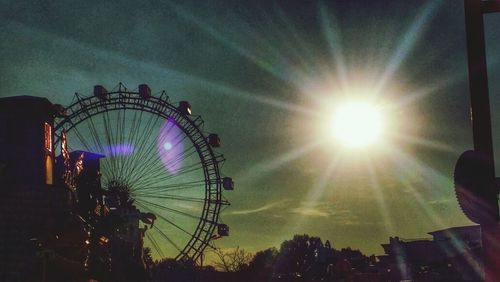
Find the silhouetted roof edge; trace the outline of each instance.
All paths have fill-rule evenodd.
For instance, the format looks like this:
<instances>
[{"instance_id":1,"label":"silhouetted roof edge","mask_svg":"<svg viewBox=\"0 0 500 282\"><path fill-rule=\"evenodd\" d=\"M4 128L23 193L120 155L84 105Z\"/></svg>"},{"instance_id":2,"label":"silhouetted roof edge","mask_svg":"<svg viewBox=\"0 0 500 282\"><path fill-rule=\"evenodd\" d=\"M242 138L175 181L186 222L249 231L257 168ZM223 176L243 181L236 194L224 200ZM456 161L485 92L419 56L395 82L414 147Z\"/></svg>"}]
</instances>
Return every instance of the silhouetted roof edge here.
<instances>
[{"instance_id":1,"label":"silhouetted roof edge","mask_svg":"<svg viewBox=\"0 0 500 282\"><path fill-rule=\"evenodd\" d=\"M24 96L18 96L4 97L0 98L0 109L5 112L17 112L20 110L52 111L53 105L48 99L43 97L23 95Z\"/></svg>"},{"instance_id":2,"label":"silhouetted roof edge","mask_svg":"<svg viewBox=\"0 0 500 282\"><path fill-rule=\"evenodd\" d=\"M468 225L464 226L459 226L447 228L430 232L426 233L432 235L438 233L440 233L448 231L455 231L460 230L480 228L480 225Z\"/></svg>"}]
</instances>

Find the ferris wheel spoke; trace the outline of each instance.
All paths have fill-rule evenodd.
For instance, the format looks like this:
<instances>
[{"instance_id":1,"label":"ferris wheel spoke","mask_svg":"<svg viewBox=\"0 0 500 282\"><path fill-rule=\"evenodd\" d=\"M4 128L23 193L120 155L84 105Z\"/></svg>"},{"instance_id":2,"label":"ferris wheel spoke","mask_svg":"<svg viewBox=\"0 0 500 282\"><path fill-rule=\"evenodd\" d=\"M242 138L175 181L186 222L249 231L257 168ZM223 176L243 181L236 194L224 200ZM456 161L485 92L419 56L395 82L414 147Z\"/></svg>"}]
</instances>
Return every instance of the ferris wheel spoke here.
<instances>
[{"instance_id":1,"label":"ferris wheel spoke","mask_svg":"<svg viewBox=\"0 0 500 282\"><path fill-rule=\"evenodd\" d=\"M87 151L92 152L93 152L93 149L88 144L84 143L84 139L85 140L82 136L81 133L75 130L75 134L78 140L84 148L83 149ZM81 147L76 148L76 144L71 144L75 142L75 140L68 140L71 142L68 142L68 148L70 152L78 149L82 149Z\"/></svg>"},{"instance_id":2,"label":"ferris wheel spoke","mask_svg":"<svg viewBox=\"0 0 500 282\"><path fill-rule=\"evenodd\" d=\"M125 146L133 146L133 142L129 139L133 137L132 133L136 130L136 122L138 111L134 111L133 117L132 119L132 123L129 127L128 133L125 129L125 128L127 124L126 119L126 114L125 109L123 109L122 130L122 135L120 144L122 144ZM127 166L127 164L130 158L125 158L122 165L118 168L119 172L120 175L124 175L124 170ZM135 149L131 147L130 150L132 151L130 152L132 155ZM138 112L142 115L142 110Z\"/></svg>"},{"instance_id":3,"label":"ferris wheel spoke","mask_svg":"<svg viewBox=\"0 0 500 282\"><path fill-rule=\"evenodd\" d=\"M138 179L143 177L147 174L152 175L152 171L161 174L165 174L165 167L172 167L172 165L178 165L179 162L185 159L191 155L184 155L187 154L188 150L184 150L183 152L177 155L177 163L166 162L162 161L165 160L168 154L161 153L159 154L152 154L151 157L144 163L152 163L153 165L147 169L144 166L139 175L138 173ZM175 148L188 137L184 135L184 138L180 140L172 146Z\"/></svg>"},{"instance_id":4,"label":"ferris wheel spoke","mask_svg":"<svg viewBox=\"0 0 500 282\"><path fill-rule=\"evenodd\" d=\"M140 160L144 159L146 155L150 152L149 148L150 150L151 145L147 143L153 143L150 141L154 138L151 138L153 131L155 128L160 117L161 116L151 116L146 126L142 128L136 133L134 133L140 137L136 140L138 154L134 154L135 160L139 159Z\"/></svg>"},{"instance_id":5,"label":"ferris wheel spoke","mask_svg":"<svg viewBox=\"0 0 500 282\"><path fill-rule=\"evenodd\" d=\"M204 181L200 181L199 184L190 184L192 185L182 183L170 185L170 187L160 190L161 191L170 191L187 190L197 188L204 188Z\"/></svg>"},{"instance_id":6,"label":"ferris wheel spoke","mask_svg":"<svg viewBox=\"0 0 500 282\"><path fill-rule=\"evenodd\" d=\"M125 109L121 109L123 110L118 110L116 111L117 115L116 120L117 121L116 126L115 134L113 137L113 143L109 145L115 150L116 154L115 154L119 159L120 160L116 163L120 163L123 162L124 155L126 155L127 145L124 141L125 135L124 137L125 115ZM114 169L117 170L119 174L122 166L120 165L119 165ZM114 144L119 144L117 145Z\"/></svg>"},{"instance_id":7,"label":"ferris wheel spoke","mask_svg":"<svg viewBox=\"0 0 500 282\"><path fill-rule=\"evenodd\" d=\"M163 194L158 195L158 194L138 193L134 193L133 196L137 197L148 198L157 199L161 199L176 200L189 202L204 203L207 201L213 202L213 200L209 200L202 198L191 197Z\"/></svg>"},{"instance_id":8,"label":"ferris wheel spoke","mask_svg":"<svg viewBox=\"0 0 500 282\"><path fill-rule=\"evenodd\" d=\"M133 146L134 154L131 155L124 160L121 165L122 170L121 171L121 175L129 175L131 170L136 166L136 162L144 153L139 145L143 142L144 138L143 133L144 128L149 129L152 125L154 117L149 115L149 119L145 120L145 125L141 128L143 114L142 110L137 121L137 116L134 116L128 137L128 143Z\"/></svg>"},{"instance_id":9,"label":"ferris wheel spoke","mask_svg":"<svg viewBox=\"0 0 500 282\"><path fill-rule=\"evenodd\" d=\"M152 167L148 170L144 172L141 176L136 179L136 182L132 182L133 186L134 185L148 186L156 182L158 182L168 178L170 174L166 174L165 167L168 170L169 167L173 168L180 164L196 153L195 149L194 151L188 153L186 149L186 154L180 154L178 158L170 162L163 163L162 161L158 162ZM180 170L175 172L174 174L184 174L186 169L182 168ZM201 167L198 163L192 166L195 167ZM147 178L149 181L144 182L145 176L149 176Z\"/></svg>"},{"instance_id":10,"label":"ferris wheel spoke","mask_svg":"<svg viewBox=\"0 0 500 282\"><path fill-rule=\"evenodd\" d=\"M147 130L152 127L154 117L150 116L146 123L143 129L138 128L130 135L134 142L131 142L131 146L134 146L134 151L135 153L128 157L125 161L121 163L120 167L122 167L120 177L125 176L130 176L138 164L137 160L141 159L145 153L142 149L142 145L146 140L144 133L144 128Z\"/></svg>"},{"instance_id":11,"label":"ferris wheel spoke","mask_svg":"<svg viewBox=\"0 0 500 282\"><path fill-rule=\"evenodd\" d=\"M126 118L125 109L121 109L116 111L116 129L114 139L118 144L122 144L124 140L125 136L124 136L125 116Z\"/></svg>"},{"instance_id":12,"label":"ferris wheel spoke","mask_svg":"<svg viewBox=\"0 0 500 282\"><path fill-rule=\"evenodd\" d=\"M134 165L130 167L135 169L134 171L130 171L132 176L136 177L137 173L137 168L141 169L145 167L144 164L144 160L151 156L154 146L154 138L151 137L156 124L157 124L159 117L157 115L155 121L150 123L150 125L143 131L137 133L141 136L137 141L139 144L136 150L140 153L134 155L135 159L133 164ZM130 181L132 182L133 177Z\"/></svg>"},{"instance_id":13,"label":"ferris wheel spoke","mask_svg":"<svg viewBox=\"0 0 500 282\"><path fill-rule=\"evenodd\" d=\"M133 149L130 144L124 141L124 137L118 137L123 135L122 129L121 127L121 123L117 123L115 134L111 140L111 144L108 145L113 151L113 156L115 165L114 169L116 170L116 176L123 180L123 170L122 172L123 164L126 159L128 154L131 154ZM121 119L120 110L118 113L117 120Z\"/></svg>"},{"instance_id":14,"label":"ferris wheel spoke","mask_svg":"<svg viewBox=\"0 0 500 282\"><path fill-rule=\"evenodd\" d=\"M138 166L136 171L131 176L130 182L132 186L133 186L144 177L147 175L149 176L147 177L151 177L151 172L159 170L160 164L159 166L160 161L158 156L155 154L150 154L150 156L146 159L142 161L142 165Z\"/></svg>"},{"instance_id":15,"label":"ferris wheel spoke","mask_svg":"<svg viewBox=\"0 0 500 282\"><path fill-rule=\"evenodd\" d=\"M163 163L164 166L167 167L174 167L181 164L183 162L190 157L197 153L196 149L194 148L190 148L186 149L182 152L178 154L177 155L175 158L172 158L168 161Z\"/></svg>"},{"instance_id":16,"label":"ferris wheel spoke","mask_svg":"<svg viewBox=\"0 0 500 282\"><path fill-rule=\"evenodd\" d=\"M146 238L150 241L153 248L157 253L160 257L165 257L164 253L163 252L156 241L153 236L152 236L147 232L145 232Z\"/></svg>"},{"instance_id":17,"label":"ferris wheel spoke","mask_svg":"<svg viewBox=\"0 0 500 282\"><path fill-rule=\"evenodd\" d=\"M184 176L189 173L191 173L199 170L203 170L203 167L198 164L192 164L194 165L187 166L180 170L175 174L165 175L167 176L163 177L163 180L170 180Z\"/></svg>"},{"instance_id":18,"label":"ferris wheel spoke","mask_svg":"<svg viewBox=\"0 0 500 282\"><path fill-rule=\"evenodd\" d=\"M92 116L88 113L86 111L87 117L85 124L92 140L95 148L95 152L102 152L102 146L96 130L95 126L93 122ZM82 138L83 140L83 135Z\"/></svg>"},{"instance_id":19,"label":"ferris wheel spoke","mask_svg":"<svg viewBox=\"0 0 500 282\"><path fill-rule=\"evenodd\" d=\"M144 200L145 199L136 199L137 202L142 202L140 203L146 204L150 206L158 209L167 211L175 213L198 221L203 219L202 217L193 215L183 211L163 206L159 204Z\"/></svg>"},{"instance_id":20,"label":"ferris wheel spoke","mask_svg":"<svg viewBox=\"0 0 500 282\"><path fill-rule=\"evenodd\" d=\"M169 166L165 164L160 160L165 158L171 151L167 151L167 153L165 154L160 153L160 157L158 154L150 154L149 158L143 162L146 164L154 164L150 167L143 165L140 169L140 171L135 174L135 178L130 182L133 184L140 180L147 174L149 174L149 178L152 179L156 178L151 174L161 174L165 173L164 168ZM170 145L175 148L181 144L187 138L187 134L182 138L180 138L184 132L180 131L181 132L172 139L177 141L173 144ZM174 122L168 122L169 126L168 131L163 134L167 135L174 126Z\"/></svg>"},{"instance_id":21,"label":"ferris wheel spoke","mask_svg":"<svg viewBox=\"0 0 500 282\"><path fill-rule=\"evenodd\" d=\"M132 182L131 183L135 185L140 185L147 186L151 183L145 183L144 180L147 175L147 179L151 182L156 182L161 181L160 177L169 176L167 172L169 167L173 169L174 162L163 162L157 158L157 161L150 167L146 170ZM190 150L185 150L186 154L180 154L176 161L179 163L184 161L194 154L197 151L191 152L187 152ZM181 171L176 171L175 174L179 173ZM183 168L180 169L183 170Z\"/></svg>"},{"instance_id":22,"label":"ferris wheel spoke","mask_svg":"<svg viewBox=\"0 0 500 282\"><path fill-rule=\"evenodd\" d=\"M188 231L176 224L172 221L161 214L158 213L154 215L156 216L164 221L177 228L178 229L191 237L196 237ZM140 203L136 203L144 209L150 212L154 212L152 209L145 205ZM159 230L159 228L156 229ZM155 224L154 227L156 226Z\"/></svg>"},{"instance_id":23,"label":"ferris wheel spoke","mask_svg":"<svg viewBox=\"0 0 500 282\"><path fill-rule=\"evenodd\" d=\"M79 142L84 146L86 150L92 152L93 148L91 147L83 136L83 134L79 131L77 127L76 128L71 120L70 121L70 122L77 137ZM73 150L75 149L70 147L68 143L68 148L69 146L71 150Z\"/></svg>"},{"instance_id":24,"label":"ferris wheel spoke","mask_svg":"<svg viewBox=\"0 0 500 282\"><path fill-rule=\"evenodd\" d=\"M135 143L136 145L136 139L139 134L135 134L138 132L140 125L140 120L142 120L143 112L144 111L134 111L134 113L127 137L128 137L128 142L127 142L130 146L134 146ZM133 159L132 156L128 156L120 167L119 171L120 175L126 175L127 172L127 168L131 167L130 166L131 160ZM132 148L133 151L136 152L136 148ZM139 117L137 117L138 113L139 112Z\"/></svg>"},{"instance_id":25,"label":"ferris wheel spoke","mask_svg":"<svg viewBox=\"0 0 500 282\"><path fill-rule=\"evenodd\" d=\"M144 186L136 188L137 189L132 192L136 192L147 191L153 193L159 193L165 191L190 190L188 189L199 188L203 188L204 186L204 182L202 181L197 181L195 182L190 182L192 183L187 182L183 183L169 184L154 186Z\"/></svg>"},{"instance_id":26,"label":"ferris wheel spoke","mask_svg":"<svg viewBox=\"0 0 500 282\"><path fill-rule=\"evenodd\" d=\"M194 153L197 151L191 147L179 154L174 158L171 157L172 160L167 163L163 163L161 159L166 159L168 155L169 155L176 150L171 150L161 151L160 156L157 154L150 154L150 158L143 162L147 164L153 164L150 166L144 165L140 167L140 171L136 173L134 178L131 182L133 186L143 179L147 173L148 178L155 182L155 178L164 174L165 172L165 167L174 167L178 165ZM174 122L168 121L161 131L160 136L158 142L161 143L156 145L160 146L164 141L168 143L168 140L161 140L166 138L164 136L170 136L173 130L177 128ZM179 130L178 134L168 139L174 144L169 144L172 148L176 148L182 144L186 140L188 136L184 132ZM193 153L189 153L190 150Z\"/></svg>"},{"instance_id":27,"label":"ferris wheel spoke","mask_svg":"<svg viewBox=\"0 0 500 282\"><path fill-rule=\"evenodd\" d=\"M97 146L98 152L104 152L104 148L100 138L99 137L100 134L98 134L95 123L94 122L93 116L87 113L89 115L86 124L90 134L93 140L95 145Z\"/></svg>"},{"instance_id":28,"label":"ferris wheel spoke","mask_svg":"<svg viewBox=\"0 0 500 282\"><path fill-rule=\"evenodd\" d=\"M153 226L154 229L165 239L172 245L181 253L182 253L182 251L180 247L171 239L160 229L156 226Z\"/></svg>"},{"instance_id":29,"label":"ferris wheel spoke","mask_svg":"<svg viewBox=\"0 0 500 282\"><path fill-rule=\"evenodd\" d=\"M203 166L202 168L199 164L192 164L194 165L187 166L176 172L178 173L169 175L164 175L154 178L150 178L150 179L143 182L137 183L133 186L136 187L142 187L151 185L162 182L170 181L173 179L181 177L187 177L188 175L193 173L197 171L203 170Z\"/></svg>"},{"instance_id":30,"label":"ferris wheel spoke","mask_svg":"<svg viewBox=\"0 0 500 282\"><path fill-rule=\"evenodd\" d=\"M107 156L104 142L100 137L99 131L102 131L102 123L100 127L99 127L94 120L93 116L86 112L88 116L85 123L94 143L96 146L96 153L99 153L104 155ZM113 164L109 162L113 160L108 160L103 162L102 164L103 170L110 174L114 176L116 172L113 168ZM101 128L101 130L98 130L98 128Z\"/></svg>"},{"instance_id":31,"label":"ferris wheel spoke","mask_svg":"<svg viewBox=\"0 0 500 282\"><path fill-rule=\"evenodd\" d=\"M136 153L132 155L129 164L126 168L124 173L126 173L121 177L125 176L130 179L130 183L135 176L135 171L140 166L142 161L147 155L151 151L146 146L147 143L150 142L151 135L154 129L154 125L159 120L160 116L151 115L147 122L147 123L143 130L140 130L134 134L138 135L138 139L136 141L137 146L135 148Z\"/></svg>"},{"instance_id":32,"label":"ferris wheel spoke","mask_svg":"<svg viewBox=\"0 0 500 282\"><path fill-rule=\"evenodd\" d=\"M184 131L178 130L179 132L172 138L168 138L172 140L172 142L169 142L172 148L177 148L177 147L182 145L184 141L188 138L188 135L183 132ZM173 122L169 122L171 126L166 130L162 132L158 139L159 144L160 143L164 143L169 141L165 140L167 135L168 136L169 136L171 131L175 129L174 124ZM172 152L176 150L166 150L159 154L164 158L165 158L170 155L171 151ZM173 140L174 141L176 142L172 144Z\"/></svg>"},{"instance_id":33,"label":"ferris wheel spoke","mask_svg":"<svg viewBox=\"0 0 500 282\"><path fill-rule=\"evenodd\" d=\"M116 150L114 143L112 139L113 133L113 129L110 125L109 119L110 120L108 109L102 115L101 114L102 118L104 129L105 140L107 145L104 149L104 153L109 154L109 155L108 159L111 167L111 171L114 173L118 170L116 169L117 165ZM105 109L107 109L106 105L105 107L104 105Z\"/></svg>"},{"instance_id":34,"label":"ferris wheel spoke","mask_svg":"<svg viewBox=\"0 0 500 282\"><path fill-rule=\"evenodd\" d=\"M206 181L202 180L194 181L189 181L185 180L187 181L174 183L169 182L165 182L162 184L155 183L154 185L144 186L136 186L132 192L136 192L141 193L139 192L145 191L155 193L162 193L172 191L177 191L182 192L182 190L192 190L196 188L200 188L200 191L204 191L206 185Z\"/></svg>"},{"instance_id":35,"label":"ferris wheel spoke","mask_svg":"<svg viewBox=\"0 0 500 282\"><path fill-rule=\"evenodd\" d=\"M132 191L147 191L155 193L156 192L168 191L183 190L191 189L199 187L204 187L205 181L193 181L189 182L179 183L153 186L142 186L138 187L134 190Z\"/></svg>"},{"instance_id":36,"label":"ferris wheel spoke","mask_svg":"<svg viewBox=\"0 0 500 282\"><path fill-rule=\"evenodd\" d=\"M113 170L118 172L119 163L121 158L122 158L120 154L119 147L122 144L114 137L118 134L119 128L119 123L115 124L112 126L111 120L117 118L119 121L120 117L120 111L117 111L117 117L114 116L112 117L109 116L109 111L105 112L106 120L105 118L106 122L105 125L108 130L109 127L109 133L107 129L106 131L109 136L107 139L108 141L106 150L107 149L113 157L114 161L114 165ZM115 144L119 144L118 146Z\"/></svg>"},{"instance_id":37,"label":"ferris wheel spoke","mask_svg":"<svg viewBox=\"0 0 500 282\"><path fill-rule=\"evenodd\" d=\"M169 187L171 188L164 188L160 186L155 187L157 188L140 187L134 191L144 192L149 194L160 193L164 192L165 191L187 191L192 190L200 187L200 191L204 191L201 189L205 187L201 184L193 185L184 185L180 184L175 186L173 185Z\"/></svg>"}]
</instances>

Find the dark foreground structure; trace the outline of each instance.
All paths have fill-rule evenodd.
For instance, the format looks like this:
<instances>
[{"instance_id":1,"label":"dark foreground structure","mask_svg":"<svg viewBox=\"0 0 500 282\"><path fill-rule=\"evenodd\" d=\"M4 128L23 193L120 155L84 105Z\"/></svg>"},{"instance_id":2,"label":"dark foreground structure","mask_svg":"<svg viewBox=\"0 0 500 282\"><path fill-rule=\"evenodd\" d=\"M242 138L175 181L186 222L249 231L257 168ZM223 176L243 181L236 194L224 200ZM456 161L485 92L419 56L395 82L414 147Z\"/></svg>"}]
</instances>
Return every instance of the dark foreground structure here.
<instances>
[{"instance_id":1,"label":"dark foreground structure","mask_svg":"<svg viewBox=\"0 0 500 282\"><path fill-rule=\"evenodd\" d=\"M54 150L52 140L52 135L54 107L47 99L34 97L23 96L0 99L0 145L3 149L0 159L0 280L7 281L45 279L49 266L48 260L55 259L55 254L44 250L41 242L48 242L53 239L65 241L67 237L59 237L59 232L52 234L49 230L55 230L54 226L61 231L65 231L66 227L73 228L73 238L82 237L72 242L65 242L61 244L62 249L64 244L74 244L76 251L63 260L64 265L61 269L78 272L78 268L73 261L82 259L85 255L84 240L85 232L78 217L69 213L70 206L66 191L61 187L54 187Z\"/></svg>"},{"instance_id":2,"label":"dark foreground structure","mask_svg":"<svg viewBox=\"0 0 500 282\"><path fill-rule=\"evenodd\" d=\"M499 190L499 183L495 173L491 119L489 97L487 64L485 40L484 19L485 14L500 12L500 1L489 0L485 1L479 0L464 0L464 4L467 41L468 65L471 107L474 149L464 152L457 161L454 176L457 197L465 215L472 221L481 225L482 231L481 235L483 248L481 253L484 263L484 277L487 282L500 281L500 228L498 198Z\"/></svg>"},{"instance_id":3,"label":"dark foreground structure","mask_svg":"<svg viewBox=\"0 0 500 282\"><path fill-rule=\"evenodd\" d=\"M139 227L139 220L152 225L155 215L141 213L118 187L105 191L101 188L99 178L99 162L103 156L87 152L68 152L63 143L62 154L56 158L53 138L54 117L59 114L60 107L54 105L44 98L25 96L0 99L0 145L3 150L0 156L0 281L84 281L95 279L103 281L143 281L147 279L147 273L142 257L144 229Z\"/></svg>"},{"instance_id":4,"label":"dark foreground structure","mask_svg":"<svg viewBox=\"0 0 500 282\"><path fill-rule=\"evenodd\" d=\"M481 254L481 231L480 226L472 226L454 227L429 233L433 239L417 239L409 240L396 237L390 237L388 244L382 244L386 255L379 256L378 268L383 269L386 273L386 281L483 281Z\"/></svg>"},{"instance_id":5,"label":"dark foreground structure","mask_svg":"<svg viewBox=\"0 0 500 282\"><path fill-rule=\"evenodd\" d=\"M221 208L230 204L222 196L222 190L234 190L233 178L221 175L221 167L225 158L213 150L221 145L221 138L215 133L206 134L202 131L203 121L199 115L191 117L191 105L186 101L180 101L177 106L173 105L164 91L158 96L151 95L151 89L144 83L131 92L120 82L110 93L101 85L95 85L93 95L85 97L75 93L74 103L65 108L40 97L20 96L0 99L0 144L3 149L0 158L0 281L144 281L172 279L163 275L152 276L153 258L163 260L170 255L183 265L194 265L210 242L229 235L229 227L218 219ZM76 148L85 148L86 151L70 151L70 145ZM190 193L182 193L188 188Z\"/></svg>"}]
</instances>

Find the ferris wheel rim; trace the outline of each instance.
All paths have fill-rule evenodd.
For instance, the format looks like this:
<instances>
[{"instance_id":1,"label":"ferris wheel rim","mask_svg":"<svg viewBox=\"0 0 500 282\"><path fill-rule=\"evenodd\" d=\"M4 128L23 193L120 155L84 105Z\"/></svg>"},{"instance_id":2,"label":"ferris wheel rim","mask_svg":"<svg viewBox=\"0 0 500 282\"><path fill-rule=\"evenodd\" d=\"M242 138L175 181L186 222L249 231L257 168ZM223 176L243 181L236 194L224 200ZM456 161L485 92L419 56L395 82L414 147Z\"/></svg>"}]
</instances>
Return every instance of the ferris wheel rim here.
<instances>
[{"instance_id":1,"label":"ferris wheel rim","mask_svg":"<svg viewBox=\"0 0 500 282\"><path fill-rule=\"evenodd\" d=\"M165 119L173 118L179 128L184 132L195 148L198 155L205 179L205 196L202 213L197 225L188 242L175 258L177 260L183 260L188 259L196 261L208 245L218 223L221 206L230 204L222 198L222 187L220 171L220 165L224 160L223 156L215 153L200 128L204 123L199 115L194 120L181 113L175 106L171 104L168 97L163 93L160 97L152 96L144 99L138 92L121 90L109 92L106 100L95 96L82 97L77 94L75 102L64 109L68 115L59 118L54 125L54 144L59 144L61 136L56 134L63 129L69 132L80 123L92 117L106 112L118 110L130 110L147 112ZM65 128L67 124L71 126ZM192 137L196 134L197 138Z\"/></svg>"}]
</instances>

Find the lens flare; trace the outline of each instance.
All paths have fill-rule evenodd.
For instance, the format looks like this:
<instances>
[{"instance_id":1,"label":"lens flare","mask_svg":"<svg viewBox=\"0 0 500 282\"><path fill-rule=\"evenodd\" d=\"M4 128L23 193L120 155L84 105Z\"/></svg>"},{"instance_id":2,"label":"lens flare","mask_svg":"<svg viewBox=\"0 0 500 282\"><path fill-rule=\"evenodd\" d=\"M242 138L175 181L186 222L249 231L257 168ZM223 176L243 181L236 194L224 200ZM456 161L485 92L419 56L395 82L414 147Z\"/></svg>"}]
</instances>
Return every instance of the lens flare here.
<instances>
[{"instance_id":1,"label":"lens flare","mask_svg":"<svg viewBox=\"0 0 500 282\"><path fill-rule=\"evenodd\" d=\"M108 157L124 156L128 156L134 153L134 145L130 144L126 144L125 143L121 144L114 144L106 146L103 149L103 153Z\"/></svg>"},{"instance_id":2,"label":"lens flare","mask_svg":"<svg viewBox=\"0 0 500 282\"><path fill-rule=\"evenodd\" d=\"M171 150L173 146L172 145L170 142L166 142L163 144L163 148L166 150Z\"/></svg>"},{"instance_id":3,"label":"lens flare","mask_svg":"<svg viewBox=\"0 0 500 282\"><path fill-rule=\"evenodd\" d=\"M182 158L179 157L183 154L182 133L173 120L169 119L165 123L160 130L159 135L157 141L157 150L161 160L166 170L171 173L175 174L179 171L182 166Z\"/></svg>"}]
</instances>

